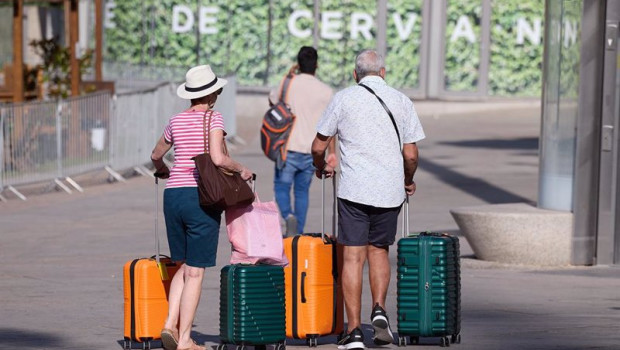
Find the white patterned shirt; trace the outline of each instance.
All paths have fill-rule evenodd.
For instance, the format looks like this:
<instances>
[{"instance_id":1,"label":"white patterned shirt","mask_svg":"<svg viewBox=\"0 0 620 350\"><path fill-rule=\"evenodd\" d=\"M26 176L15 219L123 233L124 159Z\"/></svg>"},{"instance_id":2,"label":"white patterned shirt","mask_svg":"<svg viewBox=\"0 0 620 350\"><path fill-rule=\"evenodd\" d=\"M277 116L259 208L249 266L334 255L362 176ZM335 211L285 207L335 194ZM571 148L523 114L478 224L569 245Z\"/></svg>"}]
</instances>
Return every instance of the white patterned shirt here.
<instances>
[{"instance_id":1,"label":"white patterned shirt","mask_svg":"<svg viewBox=\"0 0 620 350\"><path fill-rule=\"evenodd\" d=\"M366 205L385 208L398 207L405 200L403 156L396 132L389 116L376 97L364 88L356 85L345 89L336 94L325 111L317 126L317 133L326 136L337 135L340 154L340 176L337 194L339 198ZM366 76L360 82L369 87L383 100L392 113L400 134L401 143L414 143L424 139L425 135L412 101L406 96L390 86L379 76Z\"/></svg>"}]
</instances>

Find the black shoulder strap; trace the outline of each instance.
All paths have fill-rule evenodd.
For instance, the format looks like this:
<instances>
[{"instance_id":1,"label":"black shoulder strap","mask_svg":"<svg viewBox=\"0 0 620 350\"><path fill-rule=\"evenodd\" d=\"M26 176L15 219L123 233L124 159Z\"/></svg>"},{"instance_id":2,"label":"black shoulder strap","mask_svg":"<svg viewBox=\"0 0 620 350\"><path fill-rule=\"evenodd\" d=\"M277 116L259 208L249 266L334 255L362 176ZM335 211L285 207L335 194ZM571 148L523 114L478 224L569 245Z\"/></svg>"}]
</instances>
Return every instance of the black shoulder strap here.
<instances>
[{"instance_id":1,"label":"black shoulder strap","mask_svg":"<svg viewBox=\"0 0 620 350\"><path fill-rule=\"evenodd\" d=\"M371 88L363 84L359 83L358 85L364 88L374 95L378 100L383 107L385 109L389 116L393 125L398 138L399 143L399 147L401 147L401 140L399 132L394 118L393 115L386 104L384 102Z\"/></svg>"},{"instance_id":2,"label":"black shoulder strap","mask_svg":"<svg viewBox=\"0 0 620 350\"><path fill-rule=\"evenodd\" d=\"M287 74L283 83L282 86L280 93L279 100L285 103L286 103L286 98L288 89L291 82L293 78L293 75L291 74Z\"/></svg>"}]
</instances>

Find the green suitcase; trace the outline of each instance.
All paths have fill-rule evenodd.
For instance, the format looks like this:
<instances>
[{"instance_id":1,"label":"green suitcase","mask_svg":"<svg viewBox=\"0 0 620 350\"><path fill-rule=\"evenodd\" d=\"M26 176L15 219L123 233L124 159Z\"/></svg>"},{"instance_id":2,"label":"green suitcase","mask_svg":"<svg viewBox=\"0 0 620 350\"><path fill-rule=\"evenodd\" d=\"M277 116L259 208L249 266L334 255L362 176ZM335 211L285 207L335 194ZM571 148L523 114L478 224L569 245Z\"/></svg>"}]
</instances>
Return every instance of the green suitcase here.
<instances>
[{"instance_id":1,"label":"green suitcase","mask_svg":"<svg viewBox=\"0 0 620 350\"><path fill-rule=\"evenodd\" d=\"M237 350L243 350L248 344L264 350L266 344L276 344L275 350L285 350L285 288L283 267L268 265L252 265L239 264L224 266L221 271L220 306L220 335L221 343L216 349L225 350L228 344L237 344Z\"/></svg>"},{"instance_id":2,"label":"green suitcase","mask_svg":"<svg viewBox=\"0 0 620 350\"><path fill-rule=\"evenodd\" d=\"M399 346L405 346L409 335L411 344L417 344L420 337L440 337L440 346L448 346L452 343L460 343L461 298L460 271L460 248L458 238L444 233L423 232L399 239L397 253L397 305ZM406 229L408 233L408 224L405 224Z\"/></svg>"}]
</instances>

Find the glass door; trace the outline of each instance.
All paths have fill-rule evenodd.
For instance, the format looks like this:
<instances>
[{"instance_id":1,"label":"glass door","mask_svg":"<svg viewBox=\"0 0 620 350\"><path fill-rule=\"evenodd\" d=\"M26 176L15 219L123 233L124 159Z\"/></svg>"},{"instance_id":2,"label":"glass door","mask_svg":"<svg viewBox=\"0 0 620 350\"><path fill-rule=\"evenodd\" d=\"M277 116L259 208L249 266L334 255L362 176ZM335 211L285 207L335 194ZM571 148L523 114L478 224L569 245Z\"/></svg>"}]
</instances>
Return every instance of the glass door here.
<instances>
[{"instance_id":1,"label":"glass door","mask_svg":"<svg viewBox=\"0 0 620 350\"><path fill-rule=\"evenodd\" d=\"M602 115L600 135L600 164L598 218L597 247L597 263L602 264L620 264L620 213L620 196L618 192L620 184L620 144L618 134L620 126L620 47L618 42L620 22L620 1L608 1L606 13L604 53Z\"/></svg>"}]
</instances>

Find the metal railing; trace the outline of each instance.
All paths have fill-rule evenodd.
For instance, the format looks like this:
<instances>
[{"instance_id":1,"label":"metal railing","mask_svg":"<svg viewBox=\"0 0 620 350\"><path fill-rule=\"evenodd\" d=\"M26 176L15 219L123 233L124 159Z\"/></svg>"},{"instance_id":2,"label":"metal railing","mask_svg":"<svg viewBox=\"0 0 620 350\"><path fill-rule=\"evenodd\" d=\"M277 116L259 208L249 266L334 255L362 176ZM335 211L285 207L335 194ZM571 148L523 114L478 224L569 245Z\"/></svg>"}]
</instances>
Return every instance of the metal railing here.
<instances>
[{"instance_id":1,"label":"metal railing","mask_svg":"<svg viewBox=\"0 0 620 350\"><path fill-rule=\"evenodd\" d=\"M150 162L150 154L170 117L187 108L190 102L178 98L176 94L177 83L163 83L149 89L112 95L107 91L64 100L33 102L14 104L0 104L0 200L4 200L1 194L6 188L22 199L26 199L14 186L50 181L70 193L70 188L63 181L82 192L82 189L71 177L91 171L105 169L118 180L124 180L117 171L131 169L144 173L143 166ZM235 135L234 105L235 101L234 77L227 77L231 83L218 100L219 109L225 117L225 123L230 135Z\"/></svg>"}]
</instances>

